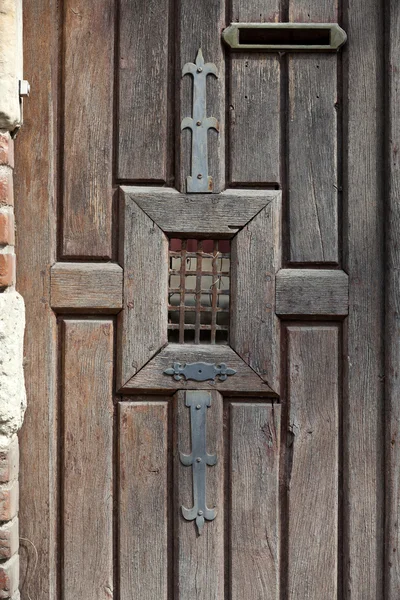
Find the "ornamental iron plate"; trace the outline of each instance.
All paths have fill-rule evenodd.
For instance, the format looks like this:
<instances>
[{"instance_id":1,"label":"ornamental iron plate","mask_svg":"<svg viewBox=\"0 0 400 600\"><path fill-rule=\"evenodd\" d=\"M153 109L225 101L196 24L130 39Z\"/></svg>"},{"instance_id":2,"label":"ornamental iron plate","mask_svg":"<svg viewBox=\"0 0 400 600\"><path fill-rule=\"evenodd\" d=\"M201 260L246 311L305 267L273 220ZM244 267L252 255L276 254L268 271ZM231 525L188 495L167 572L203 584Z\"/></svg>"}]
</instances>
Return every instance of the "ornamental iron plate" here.
<instances>
[{"instance_id":1,"label":"ornamental iron plate","mask_svg":"<svg viewBox=\"0 0 400 600\"><path fill-rule=\"evenodd\" d=\"M185 363L183 366L181 363L175 362L172 367L168 368L164 371L164 374L173 376L176 381L180 381L183 377L187 380L200 381L213 380L214 382L216 377L218 377L220 381L225 381L227 377L236 374L235 370L228 367L224 362L218 365L210 363L201 362L191 363Z\"/></svg>"}]
</instances>

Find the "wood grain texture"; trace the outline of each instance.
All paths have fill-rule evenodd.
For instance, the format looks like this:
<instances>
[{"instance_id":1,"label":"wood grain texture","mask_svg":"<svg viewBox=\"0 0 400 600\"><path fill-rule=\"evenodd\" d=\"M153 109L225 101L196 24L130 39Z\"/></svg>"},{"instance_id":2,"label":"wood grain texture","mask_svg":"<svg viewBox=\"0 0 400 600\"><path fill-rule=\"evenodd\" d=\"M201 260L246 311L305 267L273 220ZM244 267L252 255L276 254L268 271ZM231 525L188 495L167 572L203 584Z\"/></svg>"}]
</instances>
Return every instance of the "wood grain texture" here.
<instances>
[{"instance_id":1,"label":"wood grain texture","mask_svg":"<svg viewBox=\"0 0 400 600\"><path fill-rule=\"evenodd\" d=\"M14 186L16 222L18 226L16 244L18 254L17 269L17 289L24 297L26 308L26 325L24 345L24 367L27 396L30 407L26 412L23 427L19 435L20 443L20 589L22 598L53 600L56 596L58 541L56 526L57 486L57 415L56 336L56 319L50 307L50 266L55 260L55 238L56 226L55 201L57 186L56 162L57 150L55 129L58 106L58 32L54 25L58 20L57 5L49 0L39 0L24 4L24 74L36 91L24 105L24 135L19 136L15 144L15 169ZM32 148L40 159L32 159Z\"/></svg>"},{"instance_id":2,"label":"wood grain texture","mask_svg":"<svg viewBox=\"0 0 400 600\"><path fill-rule=\"evenodd\" d=\"M230 518L231 536L231 600L259 600L278 600L280 596L279 587L279 468L280 446L280 405L233 403L230 407L231 435L230 439L231 455L231 514Z\"/></svg>"},{"instance_id":3,"label":"wood grain texture","mask_svg":"<svg viewBox=\"0 0 400 600\"><path fill-rule=\"evenodd\" d=\"M347 600L380 600L383 596L384 475L383 406L383 379L384 367L383 354L384 266L383 243L383 169L382 156L384 133L383 78L384 74L383 53L383 11L380 3L375 0L351 0L345 21L349 42L344 48L344 60L347 76L344 99L348 121L345 137L346 148L345 167L345 223L348 228L345 233L345 259L344 268L350 277L349 307L345 369L344 426L344 479L345 515L344 545L346 556L344 571L344 588Z\"/></svg>"},{"instance_id":4,"label":"wood grain texture","mask_svg":"<svg viewBox=\"0 0 400 600\"><path fill-rule=\"evenodd\" d=\"M301 598L305 600L336 600L338 592L338 490L339 470L338 457L339 435L339 332L337 327L291 327L287 329L288 341L288 387L289 421L288 427L290 444L288 451L290 468L288 475L288 599L293 600Z\"/></svg>"},{"instance_id":5,"label":"wood grain texture","mask_svg":"<svg viewBox=\"0 0 400 600\"><path fill-rule=\"evenodd\" d=\"M120 262L124 269L124 308L119 317L118 336L118 355L117 372L118 386L120 387L146 364L152 357L167 341L168 253L168 240L158 226L132 201L122 195L120 207L120 248L119 252Z\"/></svg>"},{"instance_id":6,"label":"wood grain texture","mask_svg":"<svg viewBox=\"0 0 400 600\"><path fill-rule=\"evenodd\" d=\"M63 477L63 577L62 585L65 600L84 598L88 600L110 600L113 588L113 465L113 400L112 396L113 366L113 322L105 320L68 320L63 322L64 353L63 362L63 418L64 424Z\"/></svg>"},{"instance_id":7,"label":"wood grain texture","mask_svg":"<svg viewBox=\"0 0 400 600\"><path fill-rule=\"evenodd\" d=\"M400 597L400 560L399 553L400 533L399 529L400 515L400 479L399 475L400 455L400 405L399 401L400 391L400 328L399 324L400 304L399 292L400 288L400 246L399 242L400 232L400 166L398 154L400 143L400 75L398 67L400 63L400 5L393 0L389 5L386 24L388 35L388 127L386 131L389 141L387 150L388 178L388 189L386 225L386 311L385 315L386 327L385 361L386 421L386 498L385 588L387 600L395 600Z\"/></svg>"},{"instance_id":8,"label":"wood grain texture","mask_svg":"<svg viewBox=\"0 0 400 600\"><path fill-rule=\"evenodd\" d=\"M344 316L348 315L348 294L349 286L347 273L338 270L288 269L281 269L276 276L276 314L283 316L307 315Z\"/></svg>"},{"instance_id":9,"label":"wood grain texture","mask_svg":"<svg viewBox=\"0 0 400 600\"><path fill-rule=\"evenodd\" d=\"M64 95L63 184L62 253L64 258L73 257L112 258L112 156L114 53L114 2L110 0L66 0L64 7Z\"/></svg>"},{"instance_id":10,"label":"wood grain texture","mask_svg":"<svg viewBox=\"0 0 400 600\"><path fill-rule=\"evenodd\" d=\"M218 195L204 194L187 195L182 194L171 188L122 187L122 193L128 195L131 200L136 202L149 217L165 232L169 234L177 233L198 235L217 234L223 237L232 237L267 204L279 196L280 192L240 189L227 190Z\"/></svg>"},{"instance_id":11,"label":"wood grain texture","mask_svg":"<svg viewBox=\"0 0 400 600\"><path fill-rule=\"evenodd\" d=\"M232 256L231 269L232 295L230 337L231 346L255 372L259 374L278 395L279 393L279 375L280 353L279 344L280 322L275 313L275 276L281 265L281 197L280 195L247 224L232 241Z\"/></svg>"},{"instance_id":12,"label":"wood grain texture","mask_svg":"<svg viewBox=\"0 0 400 600\"><path fill-rule=\"evenodd\" d=\"M144 600L166 600L168 588L168 546L167 542L168 528L167 510L168 506L168 486L167 482L168 458L168 409L167 402L138 402L132 403L119 403L119 553L119 575L121 600L130 600L135 597Z\"/></svg>"},{"instance_id":13,"label":"wood grain texture","mask_svg":"<svg viewBox=\"0 0 400 600\"><path fill-rule=\"evenodd\" d=\"M200 389L211 390L215 389L221 392L230 392L228 394L257 392L268 393L274 396L274 391L228 346L220 345L169 344L164 348L131 379L124 385L121 391L130 392L134 390L153 390L160 392L170 393L178 389ZM221 381L217 378L214 383L212 380L200 382L182 379L177 382L170 376L164 374L165 369L172 367L174 361L182 364L196 362L203 362L219 364L224 363L229 367L236 370L236 374L228 377L226 381Z\"/></svg>"},{"instance_id":14,"label":"wood grain texture","mask_svg":"<svg viewBox=\"0 0 400 600\"><path fill-rule=\"evenodd\" d=\"M171 67L171 61L168 54L169 18L169 0L152 0L145 2L141 0L121 0L119 12L119 91L118 140L118 178L126 180L166 181L167 175L168 110L168 83Z\"/></svg>"},{"instance_id":15,"label":"wood grain texture","mask_svg":"<svg viewBox=\"0 0 400 600\"><path fill-rule=\"evenodd\" d=\"M201 536L198 536L195 522L186 521L181 514L181 506L193 507L192 484L192 469L181 464L178 452L190 453L191 444L190 425L190 409L185 406L185 393L181 391L174 396L175 427L174 434L174 462L175 500L175 548L176 598L180 600L210 600L224 598L224 470L223 399L217 391L212 392L211 406L207 410L207 452L211 454L217 453L217 465L207 468L207 504L209 508L216 508L217 514L213 521L206 521Z\"/></svg>"},{"instance_id":16,"label":"wood grain texture","mask_svg":"<svg viewBox=\"0 0 400 600\"><path fill-rule=\"evenodd\" d=\"M51 307L58 312L81 312L90 313L94 312L117 313L122 308L123 272L119 265L110 263L56 263L51 270Z\"/></svg>"},{"instance_id":17,"label":"wood grain texture","mask_svg":"<svg viewBox=\"0 0 400 600\"><path fill-rule=\"evenodd\" d=\"M278 56L261 53L244 53L238 54L232 53L230 57L229 98L229 135L230 181L235 184L246 183L280 183L280 60ZM280 0L246 0L232 0L230 22L279 22Z\"/></svg>"},{"instance_id":18,"label":"wood grain texture","mask_svg":"<svg viewBox=\"0 0 400 600\"><path fill-rule=\"evenodd\" d=\"M291 54L289 58L289 120L288 124L289 146L288 158L289 168L289 204L290 261L294 263L313 263L320 262L337 263L339 259L338 244L338 185L337 162L337 116L336 112L337 92L337 57L320 54L315 56Z\"/></svg>"},{"instance_id":19,"label":"wood grain texture","mask_svg":"<svg viewBox=\"0 0 400 600\"><path fill-rule=\"evenodd\" d=\"M179 87L178 98L178 113L176 155L177 170L176 177L176 188L182 192L186 192L186 177L190 175L191 139L191 133L188 129L180 133L180 124L183 118L192 116L192 94L193 78L188 75L181 77L183 66L188 62L194 62L199 48L201 48L205 62L210 62L216 65L218 73L218 80L213 76L207 76L207 116L214 117L219 121L219 134L211 129L208 134L208 142L209 174L213 179L213 193L220 193L225 187L225 64L221 36L221 32L225 26L226 5L225 0L215 0L211 2L198 2L194 8L192 0L181 0L176 24L178 44L178 49L176 65L177 71L176 75Z\"/></svg>"}]
</instances>

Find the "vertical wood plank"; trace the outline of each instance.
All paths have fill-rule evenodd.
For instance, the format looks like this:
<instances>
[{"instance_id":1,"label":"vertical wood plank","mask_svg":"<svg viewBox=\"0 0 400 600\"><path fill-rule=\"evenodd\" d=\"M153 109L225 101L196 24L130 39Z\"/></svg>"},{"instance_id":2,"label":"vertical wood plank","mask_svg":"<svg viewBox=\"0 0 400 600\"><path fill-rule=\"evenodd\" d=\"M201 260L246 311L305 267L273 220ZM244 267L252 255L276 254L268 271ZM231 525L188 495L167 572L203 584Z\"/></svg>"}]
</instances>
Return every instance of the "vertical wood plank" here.
<instances>
[{"instance_id":1,"label":"vertical wood plank","mask_svg":"<svg viewBox=\"0 0 400 600\"><path fill-rule=\"evenodd\" d=\"M386 596L387 600L397 600L400 596L400 558L399 554L400 492L399 466L400 462L400 373L399 369L400 361L399 291L400 287L400 203L400 165L398 155L400 144L400 75L398 67L400 63L400 4L393 0L389 4L389 10L387 14L388 48L388 122L387 137L389 141L387 150L388 178L388 200L386 222L387 265L386 270L386 342L385 355L386 359L385 372L386 407L387 420L386 427L386 491L387 495L386 512L386 542L385 546Z\"/></svg>"},{"instance_id":2,"label":"vertical wood plank","mask_svg":"<svg viewBox=\"0 0 400 600\"><path fill-rule=\"evenodd\" d=\"M305 263L326 262L336 264L339 260L338 237L338 176L337 151L337 55L320 55L288 54L289 103L288 134L288 183L290 239L289 260L294 263ZM289 22L337 22L338 18L337 0L289 0Z\"/></svg>"},{"instance_id":3,"label":"vertical wood plank","mask_svg":"<svg viewBox=\"0 0 400 600\"><path fill-rule=\"evenodd\" d=\"M119 575L121 600L130 600L135 597L144 600L166 600L168 592L168 547L167 543L168 529L167 509L169 492L167 479L168 463L168 402L155 402L141 401L133 403L119 403L119 535Z\"/></svg>"},{"instance_id":4,"label":"vertical wood plank","mask_svg":"<svg viewBox=\"0 0 400 600\"><path fill-rule=\"evenodd\" d=\"M243 183L280 183L280 59L276 54L243 53L239 54L231 53L230 57L229 98L229 155L230 183L237 185ZM233 0L232 7L231 22L279 22L279 0Z\"/></svg>"},{"instance_id":5,"label":"vertical wood plank","mask_svg":"<svg viewBox=\"0 0 400 600\"><path fill-rule=\"evenodd\" d=\"M280 425L280 405L233 403L230 408L231 418L231 436L230 440L231 454L231 500L230 520L231 536L231 600L278 600L280 596L279 586L279 487Z\"/></svg>"},{"instance_id":6,"label":"vertical wood plank","mask_svg":"<svg viewBox=\"0 0 400 600\"><path fill-rule=\"evenodd\" d=\"M130 197L122 192L120 196L120 247L119 252L120 262L124 269L124 310L119 314L117 371L118 387L121 387L143 367L167 341L168 256L168 240L161 230Z\"/></svg>"},{"instance_id":7,"label":"vertical wood plank","mask_svg":"<svg viewBox=\"0 0 400 600\"><path fill-rule=\"evenodd\" d=\"M174 458L175 524L176 600L215 600L215 598L224 598L224 491L223 418L223 397L217 392L211 392L212 398L211 407L207 409L207 453L217 453L217 465L207 468L207 504L210 509L216 507L217 515L213 521L206 521L201 536L198 535L195 523L187 521L182 517L181 508L182 504L189 508L193 506L192 483L192 469L180 463L179 452L190 453L191 444L190 425L190 409L185 406L185 392L178 392L174 398L175 407Z\"/></svg>"},{"instance_id":8,"label":"vertical wood plank","mask_svg":"<svg viewBox=\"0 0 400 600\"><path fill-rule=\"evenodd\" d=\"M25 415L24 425L19 433L20 445L20 585L21 597L53 600L57 595L57 557L58 553L57 520L57 446L56 433L57 429L56 320L50 306L50 265L55 262L55 240L56 224L55 205L57 185L56 160L57 152L56 126L58 107L59 48L57 27L58 5L51 0L36 0L23 5L24 30L24 72L35 91L24 105L24 134L17 137L15 145L15 172L14 183L17 232L17 289L23 295L26 306L26 325L24 347L24 372L29 407Z\"/></svg>"},{"instance_id":9,"label":"vertical wood plank","mask_svg":"<svg viewBox=\"0 0 400 600\"><path fill-rule=\"evenodd\" d=\"M280 332L280 321L275 312L275 276L281 265L281 195L271 202L234 237L232 245L232 272L231 283L232 293L230 335L231 346L248 365L278 394L280 386L280 348L278 343Z\"/></svg>"},{"instance_id":10,"label":"vertical wood plank","mask_svg":"<svg viewBox=\"0 0 400 600\"><path fill-rule=\"evenodd\" d=\"M344 473L345 521L344 542L345 550L344 587L346 600L380 600L383 596L384 469L383 412L383 313L384 307L383 202L384 75L383 52L384 37L382 5L376 0L353 0L346 6L344 27L348 35L349 42L344 51L345 82L344 96L346 128L345 135L345 223L348 228L345 234L345 269L350 279L345 376L344 421Z\"/></svg>"},{"instance_id":11,"label":"vertical wood plank","mask_svg":"<svg viewBox=\"0 0 400 600\"><path fill-rule=\"evenodd\" d=\"M189 130L180 131L180 125L183 118L192 116L192 91L193 81L192 77L187 75L182 78L182 68L188 62L194 62L199 48L202 49L204 61L216 64L218 75L218 79L211 75L207 77L207 116L214 117L219 121L220 130L218 135L214 130L209 130L208 141L209 174L213 179L213 193L220 193L225 187L225 67L221 36L221 32L225 26L226 0L213 0L213 2L199 2L194 6L192 0L180 0L180 4L177 24L178 40L177 78L180 90L180 106L178 112L178 121L176 125L178 133L177 154L177 187L179 191L186 192L186 177L190 175L191 139L191 134Z\"/></svg>"},{"instance_id":12,"label":"vertical wood plank","mask_svg":"<svg viewBox=\"0 0 400 600\"><path fill-rule=\"evenodd\" d=\"M63 183L62 252L65 257L84 257L111 258L112 220L112 156L114 53L114 17L115 3L111 0L65 0L64 42L64 96Z\"/></svg>"},{"instance_id":13,"label":"vertical wood plank","mask_svg":"<svg viewBox=\"0 0 400 600\"><path fill-rule=\"evenodd\" d=\"M288 495L288 599L295 600L300 598L310 600L336 600L338 592L338 479L339 475L338 454L339 429L338 366L339 350L338 329L334 327L289 326L287 331L288 337L288 372L289 436L291 443L289 450Z\"/></svg>"},{"instance_id":14,"label":"vertical wood plank","mask_svg":"<svg viewBox=\"0 0 400 600\"><path fill-rule=\"evenodd\" d=\"M168 83L170 68L168 53L169 21L169 0L152 0L145 2L141 0L122 0L120 4L119 17L119 84L118 147L118 178L123 180L165 182L167 177L168 107Z\"/></svg>"},{"instance_id":15,"label":"vertical wood plank","mask_svg":"<svg viewBox=\"0 0 400 600\"><path fill-rule=\"evenodd\" d=\"M63 379L64 395L63 399L64 433L63 470L63 584L64 600L80 598L87 600L108 600L112 597L113 583L113 411L112 388L113 362L113 322L104 320L68 320L63 323L64 342Z\"/></svg>"}]
</instances>

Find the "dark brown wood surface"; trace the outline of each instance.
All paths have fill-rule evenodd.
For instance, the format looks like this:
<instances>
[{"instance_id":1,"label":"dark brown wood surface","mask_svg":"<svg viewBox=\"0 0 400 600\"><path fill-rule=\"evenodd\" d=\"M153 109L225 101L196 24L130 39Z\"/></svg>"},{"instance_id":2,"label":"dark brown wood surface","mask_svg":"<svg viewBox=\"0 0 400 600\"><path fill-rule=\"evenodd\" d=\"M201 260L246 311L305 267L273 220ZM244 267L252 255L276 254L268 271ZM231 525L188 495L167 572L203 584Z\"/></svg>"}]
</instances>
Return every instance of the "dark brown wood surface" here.
<instances>
[{"instance_id":1,"label":"dark brown wood surface","mask_svg":"<svg viewBox=\"0 0 400 600\"><path fill-rule=\"evenodd\" d=\"M280 596L279 574L280 534L279 486L281 407L277 405L242 403L231 403L230 408L230 435L231 445L230 470L231 510L230 518L231 538L231 600L259 600L278 600Z\"/></svg>"},{"instance_id":2,"label":"dark brown wood surface","mask_svg":"<svg viewBox=\"0 0 400 600\"><path fill-rule=\"evenodd\" d=\"M64 257L97 258L112 258L112 156L114 56L115 3L111 0L67 0L64 5L63 50L63 79L62 99L63 117L62 180L63 184L62 209L62 247L61 252Z\"/></svg>"},{"instance_id":3,"label":"dark brown wood surface","mask_svg":"<svg viewBox=\"0 0 400 600\"><path fill-rule=\"evenodd\" d=\"M169 110L172 98L168 85L173 74L171 62L169 58L169 30L173 25L168 0L133 1L121 0L119 12L120 31L119 36L118 76L118 168L117 172L119 180L165 182L167 178L167 170L170 114Z\"/></svg>"},{"instance_id":4,"label":"dark brown wood surface","mask_svg":"<svg viewBox=\"0 0 400 600\"><path fill-rule=\"evenodd\" d=\"M388 4L390 9L387 14L388 40L388 97L389 98L387 140L388 189L386 223L386 248L387 252L386 281L386 311L385 315L386 327L385 366L386 420L386 527L385 588L388 600L394 600L400 597L400 564L399 549L400 487L399 467L400 461L400 367L400 331L398 318L400 307L400 256L399 252L400 220L400 167L398 153L400 142L400 75L398 67L400 54L400 5L395 0Z\"/></svg>"},{"instance_id":5,"label":"dark brown wood surface","mask_svg":"<svg viewBox=\"0 0 400 600\"><path fill-rule=\"evenodd\" d=\"M339 437L339 331L336 326L328 327L290 326L288 330L288 372L289 438L288 499L288 597L292 600L303 598L310 600L337 599L338 571Z\"/></svg>"},{"instance_id":6,"label":"dark brown wood surface","mask_svg":"<svg viewBox=\"0 0 400 600\"><path fill-rule=\"evenodd\" d=\"M168 409L167 402L137 401L119 404L119 523L119 581L121 600L129 600L133 598L166 600L168 596L168 503Z\"/></svg>"}]
</instances>

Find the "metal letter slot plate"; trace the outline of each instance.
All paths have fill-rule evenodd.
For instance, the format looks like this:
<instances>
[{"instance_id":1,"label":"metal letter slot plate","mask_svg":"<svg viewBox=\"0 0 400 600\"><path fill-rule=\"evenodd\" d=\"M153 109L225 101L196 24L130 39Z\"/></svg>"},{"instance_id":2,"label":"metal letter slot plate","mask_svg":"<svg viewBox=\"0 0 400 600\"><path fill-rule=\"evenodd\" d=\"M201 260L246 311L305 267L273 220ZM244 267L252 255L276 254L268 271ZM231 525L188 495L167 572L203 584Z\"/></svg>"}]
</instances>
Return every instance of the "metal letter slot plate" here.
<instances>
[{"instance_id":1,"label":"metal letter slot plate","mask_svg":"<svg viewBox=\"0 0 400 600\"><path fill-rule=\"evenodd\" d=\"M164 371L164 374L173 376L176 381L180 381L183 377L187 380L202 381L213 380L214 382L216 377L218 377L220 381L225 381L228 376L236 374L235 370L228 367L224 362L218 365L210 363L199 362L195 363L185 363L183 366L181 363L175 362L172 367L168 368Z\"/></svg>"},{"instance_id":2,"label":"metal letter slot plate","mask_svg":"<svg viewBox=\"0 0 400 600\"><path fill-rule=\"evenodd\" d=\"M182 75L191 74L193 77L193 102L192 117L187 117L182 120L181 126L181 130L189 128L192 132L191 176L187 176L187 193L205 193L212 192L213 188L212 177L208 175L208 142L207 138L208 130L212 128L219 132L219 125L217 119L213 117L207 117L206 108L206 84L207 76L211 74L218 78L216 66L212 63L205 63L201 50L199 48L196 59L196 63L186 63L183 68Z\"/></svg>"},{"instance_id":3,"label":"metal letter slot plate","mask_svg":"<svg viewBox=\"0 0 400 600\"><path fill-rule=\"evenodd\" d=\"M223 31L223 40L234 50L253 51L288 51L292 52L329 51L336 51L347 41L347 36L344 30L336 23L233 23Z\"/></svg>"},{"instance_id":4,"label":"metal letter slot plate","mask_svg":"<svg viewBox=\"0 0 400 600\"><path fill-rule=\"evenodd\" d=\"M216 515L216 509L209 509L206 505L206 472L207 466L214 466L218 460L216 454L207 454L206 430L207 408L211 406L211 393L200 391L188 391L185 395L185 405L190 408L191 440L191 454L187 455L180 452L180 460L183 465L188 466L192 466L193 488L193 506L191 509L181 506L182 514L185 519L189 521L195 520L199 535L201 535L206 520L210 521L215 519Z\"/></svg>"}]
</instances>

